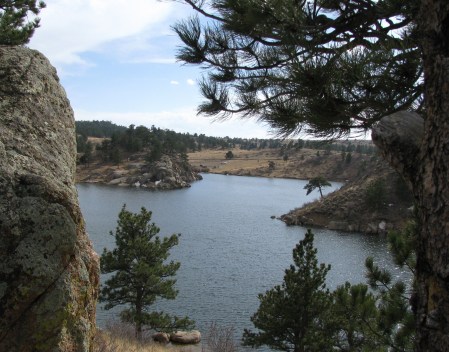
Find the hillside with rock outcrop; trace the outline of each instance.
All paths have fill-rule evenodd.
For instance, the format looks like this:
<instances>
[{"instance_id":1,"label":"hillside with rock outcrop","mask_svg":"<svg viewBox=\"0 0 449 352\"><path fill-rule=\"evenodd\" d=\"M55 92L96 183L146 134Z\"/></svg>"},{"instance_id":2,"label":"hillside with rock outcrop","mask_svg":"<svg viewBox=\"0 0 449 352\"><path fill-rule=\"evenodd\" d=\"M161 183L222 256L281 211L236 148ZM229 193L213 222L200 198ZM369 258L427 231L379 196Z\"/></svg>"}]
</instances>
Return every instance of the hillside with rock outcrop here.
<instances>
[{"instance_id":1,"label":"hillside with rock outcrop","mask_svg":"<svg viewBox=\"0 0 449 352\"><path fill-rule=\"evenodd\" d=\"M348 232L359 232L369 234L384 234L393 229L401 229L412 216L413 200L404 182L397 173L390 168L384 161L378 161L370 171L344 185L338 190L322 198L301 207L281 216L282 220L288 225L299 225L309 227L317 227Z\"/></svg>"},{"instance_id":2,"label":"hillside with rock outcrop","mask_svg":"<svg viewBox=\"0 0 449 352\"><path fill-rule=\"evenodd\" d=\"M401 228L412 216L410 209L413 205L413 199L404 181L382 158L375 154L352 153L350 159L342 153L334 151L319 151L305 148L300 150L290 151L288 158L283 158L279 149L245 150L235 148L231 150L234 156L231 160L225 158L225 150L207 150L189 154L189 159L195 168L206 172L245 176L293 178L307 180L314 177L321 176L330 181L341 181L345 183L343 187L321 199L306 204L300 208L295 209L280 217L288 226L297 225L311 227L317 227L349 232L359 232L372 234L385 233L389 230Z\"/></svg>"},{"instance_id":3,"label":"hillside with rock outcrop","mask_svg":"<svg viewBox=\"0 0 449 352\"><path fill-rule=\"evenodd\" d=\"M38 52L22 47L0 46L0 258L0 351L16 352L55 351L92 351L95 331L95 309L99 279L99 262L86 233L84 221L80 210L74 181L76 156L76 147L73 112L55 70L44 56Z\"/></svg>"},{"instance_id":4,"label":"hillside with rock outcrop","mask_svg":"<svg viewBox=\"0 0 449 352\"><path fill-rule=\"evenodd\" d=\"M176 189L190 187L191 183L202 178L200 174L194 171L186 159L179 155L163 155L160 160L149 162L145 160L145 154L135 154L127 160L117 165L111 163L97 162L86 165L79 165L77 169L77 182L88 183L98 183L126 187L134 187L152 190L163 190Z\"/></svg>"}]
</instances>

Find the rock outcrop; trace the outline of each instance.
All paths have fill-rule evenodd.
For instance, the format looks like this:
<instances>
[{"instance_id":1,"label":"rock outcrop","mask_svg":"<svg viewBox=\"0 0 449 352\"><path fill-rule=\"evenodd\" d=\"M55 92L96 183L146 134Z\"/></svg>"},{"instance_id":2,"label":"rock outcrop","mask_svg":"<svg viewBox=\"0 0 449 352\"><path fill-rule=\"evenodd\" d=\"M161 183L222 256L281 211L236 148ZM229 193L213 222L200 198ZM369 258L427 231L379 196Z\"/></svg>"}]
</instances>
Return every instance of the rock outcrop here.
<instances>
[{"instance_id":1,"label":"rock outcrop","mask_svg":"<svg viewBox=\"0 0 449 352\"><path fill-rule=\"evenodd\" d=\"M83 218L79 208L76 189L74 184L76 153L73 111L54 69L43 55L36 51L21 47L0 46L0 271L0 351L91 351L95 325L95 306L99 278L98 259L86 234Z\"/></svg>"},{"instance_id":2,"label":"rock outcrop","mask_svg":"<svg viewBox=\"0 0 449 352\"><path fill-rule=\"evenodd\" d=\"M98 168L93 165L87 170L81 165L78 169L78 182L95 183L101 183L113 185L143 188L153 190L163 190L176 189L190 187L192 182L202 179L202 176L193 170L189 163L179 155L173 155L171 156L163 155L159 161L149 163L143 160L123 163L120 167Z\"/></svg>"},{"instance_id":3,"label":"rock outcrop","mask_svg":"<svg viewBox=\"0 0 449 352\"><path fill-rule=\"evenodd\" d=\"M321 199L315 201L281 216L281 220L288 225L299 225L309 227L316 227L345 232L359 232L369 234L384 234L389 230L402 228L412 215L410 208L413 204L413 200L405 184L397 173L382 161L375 167L355 181L348 182L343 187ZM367 202L367 196L368 188L380 181L382 186L377 189L379 203L375 208Z\"/></svg>"},{"instance_id":4,"label":"rock outcrop","mask_svg":"<svg viewBox=\"0 0 449 352\"><path fill-rule=\"evenodd\" d=\"M200 342L201 342L201 333L197 330L194 330L190 331L177 331L170 334L170 340L172 343L185 345L186 344L196 344Z\"/></svg>"}]
</instances>

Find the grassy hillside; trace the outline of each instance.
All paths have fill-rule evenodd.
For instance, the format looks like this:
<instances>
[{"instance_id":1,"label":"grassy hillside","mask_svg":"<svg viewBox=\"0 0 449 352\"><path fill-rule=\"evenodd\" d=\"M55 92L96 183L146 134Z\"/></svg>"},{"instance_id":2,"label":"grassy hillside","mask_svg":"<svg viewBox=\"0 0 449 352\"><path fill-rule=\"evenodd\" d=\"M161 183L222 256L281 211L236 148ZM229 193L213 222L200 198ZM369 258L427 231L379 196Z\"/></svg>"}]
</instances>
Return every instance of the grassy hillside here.
<instances>
[{"instance_id":1,"label":"grassy hillside","mask_svg":"<svg viewBox=\"0 0 449 352\"><path fill-rule=\"evenodd\" d=\"M227 150L207 150L189 154L190 163L196 168L213 173L252 176L291 178L307 180L317 176L321 176L330 181L341 181L346 184L339 190L323 198L293 210L280 218L288 225L300 225L310 227L323 227L335 230L360 232L376 234L385 233L389 230L401 228L410 217L413 200L407 186L395 171L390 168L382 158L374 154L367 154L352 152L351 157L347 159L347 153L310 149L290 150L287 159L279 149L246 150L230 149L234 157L230 159L226 159Z\"/></svg>"}]
</instances>

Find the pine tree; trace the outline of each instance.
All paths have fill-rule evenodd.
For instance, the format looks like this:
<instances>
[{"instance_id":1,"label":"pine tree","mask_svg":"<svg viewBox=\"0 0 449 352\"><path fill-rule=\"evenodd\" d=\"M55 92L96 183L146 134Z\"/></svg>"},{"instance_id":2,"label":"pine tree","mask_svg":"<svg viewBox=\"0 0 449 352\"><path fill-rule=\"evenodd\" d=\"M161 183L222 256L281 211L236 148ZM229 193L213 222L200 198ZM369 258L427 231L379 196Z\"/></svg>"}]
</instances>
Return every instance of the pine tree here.
<instances>
[{"instance_id":1,"label":"pine tree","mask_svg":"<svg viewBox=\"0 0 449 352\"><path fill-rule=\"evenodd\" d=\"M379 342L377 329L378 313L376 304L377 300L374 294L370 292L367 285L363 284L351 285L348 281L343 285L338 287L332 294L333 302L328 324L332 327L330 329L333 333L332 341L335 351L374 351L383 350L383 344Z\"/></svg>"},{"instance_id":2,"label":"pine tree","mask_svg":"<svg viewBox=\"0 0 449 352\"><path fill-rule=\"evenodd\" d=\"M0 45L20 45L28 43L34 32L39 26L40 19L35 16L33 20L26 22L29 15L33 15L37 16L42 9L46 6L43 1L29 0L12 1L10 0L0 0Z\"/></svg>"},{"instance_id":3,"label":"pine tree","mask_svg":"<svg viewBox=\"0 0 449 352\"><path fill-rule=\"evenodd\" d=\"M205 67L208 73L200 84L201 92L206 99L198 108L200 113L225 119L231 115L255 116L283 134L302 131L327 135L348 133L352 129L366 129L385 115L401 109L419 108L422 100L422 62L416 36L416 25L411 21L417 10L417 1L403 1L393 0L383 1L275 0L182 0L207 19L201 22L197 16L176 24L174 29L184 44L176 56L180 61Z\"/></svg>"},{"instance_id":4,"label":"pine tree","mask_svg":"<svg viewBox=\"0 0 449 352\"><path fill-rule=\"evenodd\" d=\"M326 187L330 187L331 185L326 179L321 176L319 176L311 179L303 188L307 190L306 195L308 195L314 190L318 188L321 198L323 197L322 190L322 188Z\"/></svg>"},{"instance_id":5,"label":"pine tree","mask_svg":"<svg viewBox=\"0 0 449 352\"><path fill-rule=\"evenodd\" d=\"M325 318L330 307L330 294L325 285L326 274L331 268L323 264L319 265L316 257L317 251L313 246L313 234L309 229L304 238L293 250L293 264L285 272L283 283L269 290L264 294L259 295L260 305L256 313L252 316L251 321L259 331L255 332L245 329L243 340L244 345L255 347L266 345L277 350L298 352L303 351L324 351L330 346L329 335L326 330Z\"/></svg>"},{"instance_id":6,"label":"pine tree","mask_svg":"<svg viewBox=\"0 0 449 352\"><path fill-rule=\"evenodd\" d=\"M413 305L415 286L414 282L407 285L401 280L393 281L391 273L374 264L374 258L368 257L366 263L368 285L362 284L352 285L348 282L344 285L337 288L333 293L333 302L329 322L330 329L333 333L334 348L343 351L386 351L409 352L414 351L416 339L415 332L416 320L413 311ZM388 239L394 262L401 267L408 269L413 278L416 262L415 258L416 224L413 220L403 231L390 233Z\"/></svg>"},{"instance_id":7,"label":"pine tree","mask_svg":"<svg viewBox=\"0 0 449 352\"><path fill-rule=\"evenodd\" d=\"M449 336L449 270L449 220L449 155L447 151L449 104L449 33L448 29L449 0L344 0L265 0L182 0L208 20L202 22L196 16L173 27L184 44L176 58L189 64L202 65L208 73L199 86L206 101L198 107L199 113L224 118L234 114L246 117L254 116L283 135L303 131L319 135L344 135L355 129L364 130L372 129L372 139L382 154L410 185L417 204L421 226L417 236L417 293L416 297L418 345L421 351L447 351Z\"/></svg>"},{"instance_id":8,"label":"pine tree","mask_svg":"<svg viewBox=\"0 0 449 352\"><path fill-rule=\"evenodd\" d=\"M150 312L149 309L158 298L169 299L175 299L177 292L174 286L176 281L174 277L180 266L179 262L171 261L167 263L170 249L177 245L180 235L176 234L161 239L158 235L160 230L151 220L152 213L142 207L140 213L135 214L126 210L125 204L119 214L115 234L111 231L111 235L115 237L116 247L111 251L104 249L101 259L101 270L102 274L114 273L105 282L100 293L100 302L106 302L105 309L110 309L119 305L126 305L130 306L121 312L121 319L135 326L136 337L140 339L144 327L154 330L163 331L168 331L180 328L190 328L194 324L187 317L183 318L172 317L162 312Z\"/></svg>"}]
</instances>

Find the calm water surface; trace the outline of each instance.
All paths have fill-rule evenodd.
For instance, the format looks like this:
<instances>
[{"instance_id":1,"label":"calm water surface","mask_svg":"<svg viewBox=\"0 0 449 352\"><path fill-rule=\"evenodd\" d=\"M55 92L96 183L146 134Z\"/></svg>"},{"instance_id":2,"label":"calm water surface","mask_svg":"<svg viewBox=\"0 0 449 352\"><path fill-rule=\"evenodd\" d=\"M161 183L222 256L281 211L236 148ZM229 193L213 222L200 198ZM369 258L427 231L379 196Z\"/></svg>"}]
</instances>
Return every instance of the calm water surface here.
<instances>
[{"instance_id":1,"label":"calm water surface","mask_svg":"<svg viewBox=\"0 0 449 352\"><path fill-rule=\"evenodd\" d=\"M306 197L304 187L307 181L204 174L204 180L196 182L188 189L150 192L145 190L86 184L78 184L80 203L90 237L97 252L101 254L103 248L113 248L115 239L108 232L115 230L118 213L125 202L128 209L137 212L143 206L153 212L153 221L160 227L162 236L181 232L180 244L171 251L171 258L181 262L181 267L177 275L178 298L173 301L162 301L156 305L165 311L181 316L186 315L195 320L198 328L205 332L212 321L223 326L234 326L239 336L244 328L253 328L249 317L258 309L257 295L282 282L284 269L292 263L292 248L303 238L306 229L301 227L287 227L282 221L271 219L272 215L279 216L319 196L317 191ZM322 230L314 230L319 261L333 265L328 277L328 285L331 289L347 281L355 283L364 281L364 262L367 256L374 256L380 266L393 267L384 238ZM99 305L97 316L98 324L102 327L108 320L117 319L117 310L105 311ZM333 183L333 189L325 189L328 193L342 184ZM401 275L397 269L394 274Z\"/></svg>"}]
</instances>

